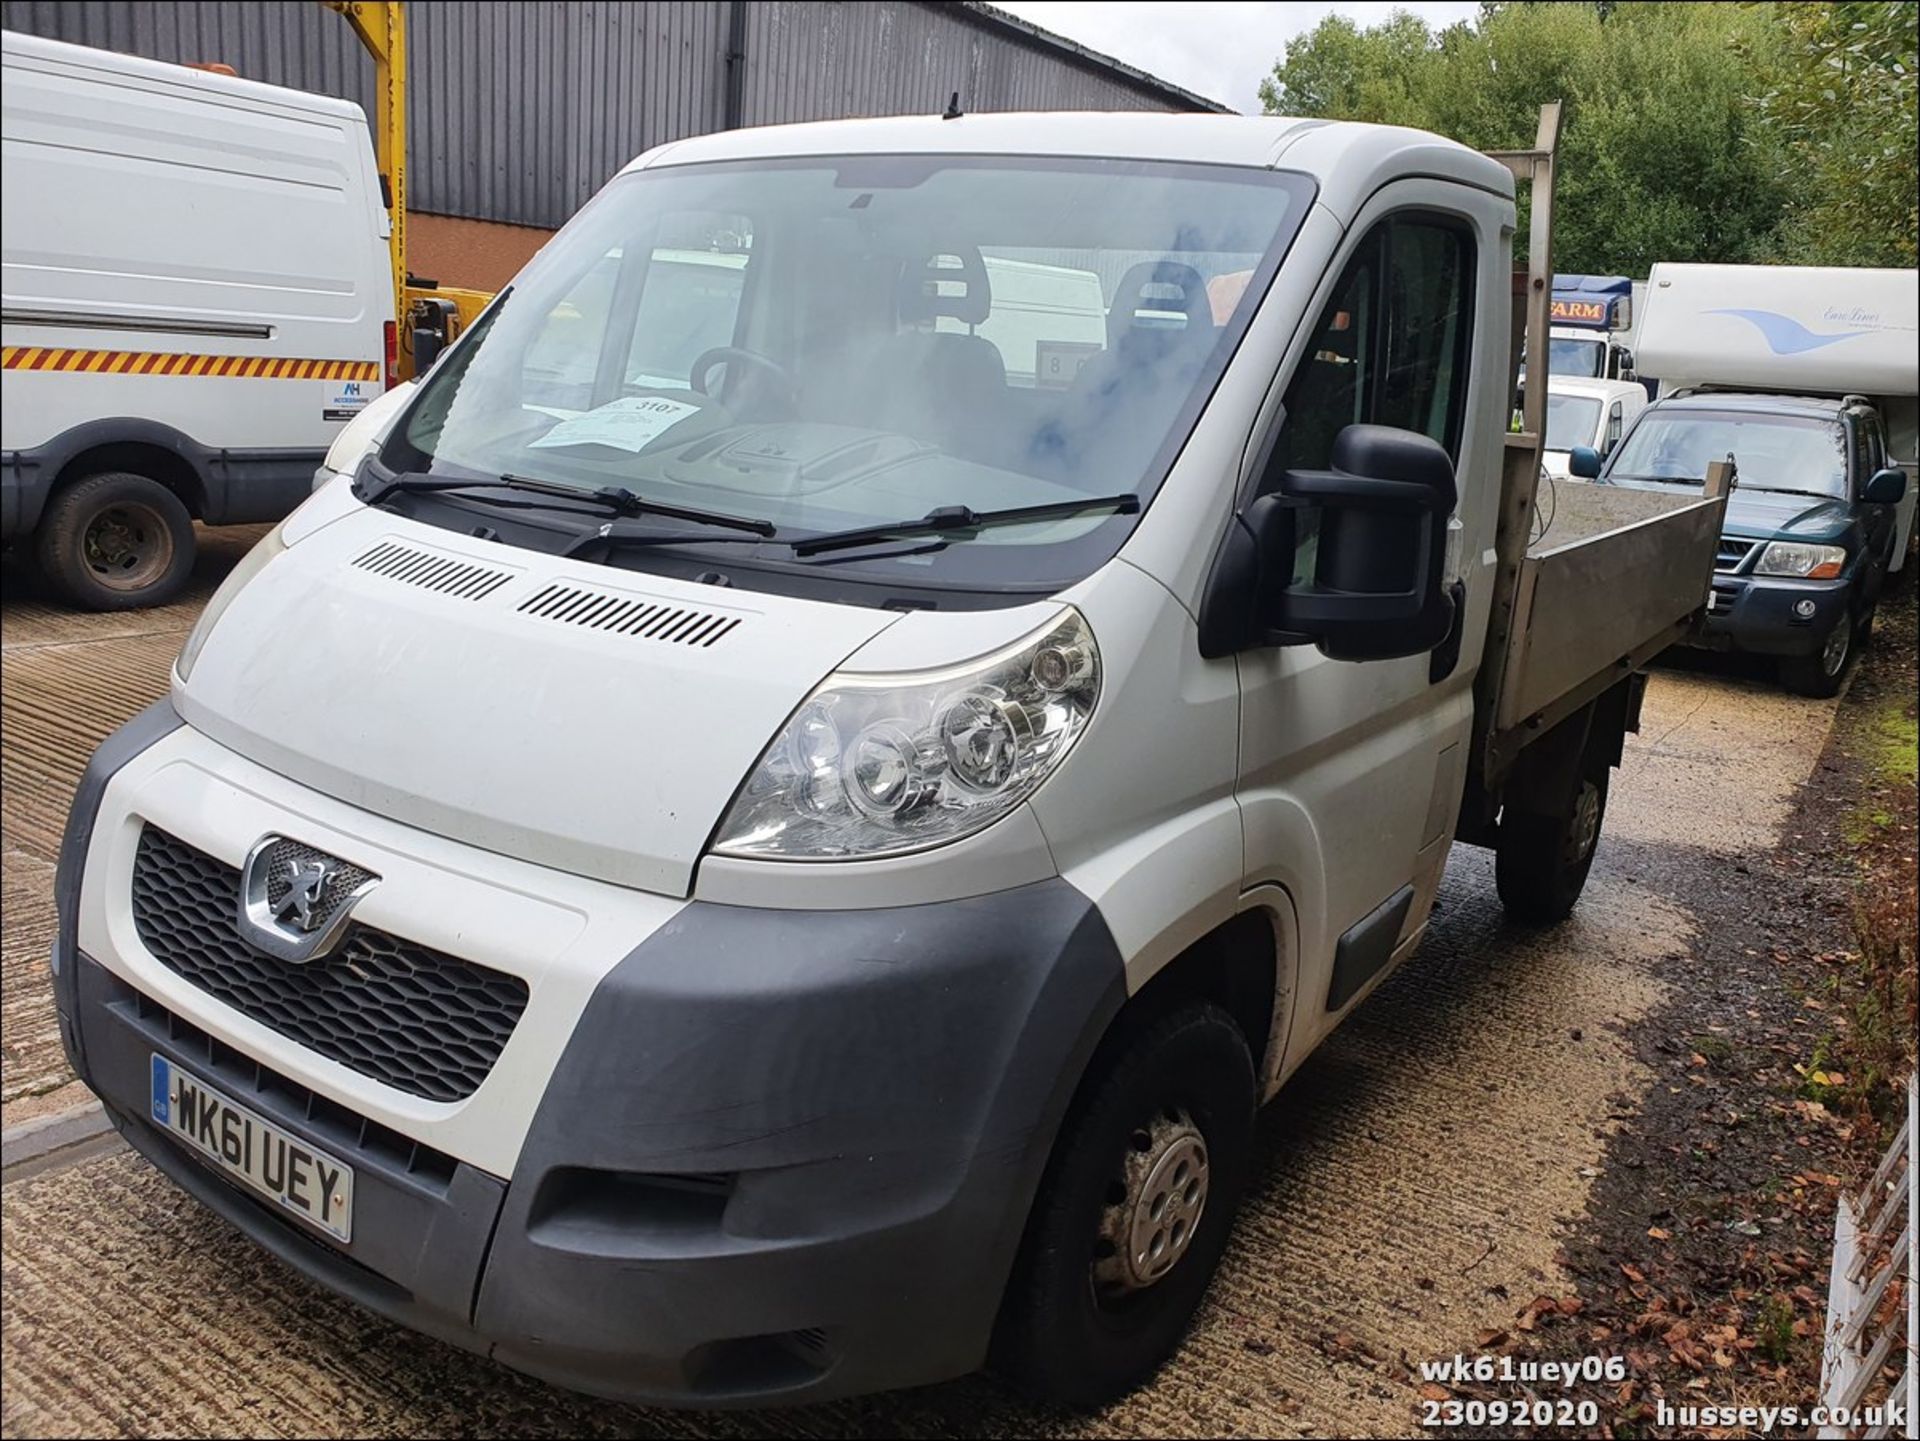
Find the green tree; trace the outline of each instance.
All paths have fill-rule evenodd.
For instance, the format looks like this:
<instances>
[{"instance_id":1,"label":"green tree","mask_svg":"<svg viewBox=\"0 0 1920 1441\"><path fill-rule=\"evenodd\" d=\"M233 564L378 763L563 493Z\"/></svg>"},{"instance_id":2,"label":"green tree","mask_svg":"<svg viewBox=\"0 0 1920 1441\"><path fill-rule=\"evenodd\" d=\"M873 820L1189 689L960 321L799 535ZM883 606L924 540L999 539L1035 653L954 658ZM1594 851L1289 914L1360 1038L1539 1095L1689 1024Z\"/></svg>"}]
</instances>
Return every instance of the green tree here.
<instances>
[{"instance_id":1,"label":"green tree","mask_svg":"<svg viewBox=\"0 0 1920 1441\"><path fill-rule=\"evenodd\" d=\"M1435 33L1404 12L1369 30L1332 18L1290 46L1261 91L1267 111L1415 125L1481 148L1519 148L1531 143L1540 103L1565 100L1556 216L1556 267L1561 270L1644 275L1656 260L1744 261L1770 256L1787 208L1780 145L1756 99L1770 87L1783 43L1773 6L1656 3L1498 4L1483 6L1480 18Z\"/></svg>"},{"instance_id":2,"label":"green tree","mask_svg":"<svg viewBox=\"0 0 1920 1441\"><path fill-rule=\"evenodd\" d=\"M1764 127L1784 155L1788 177L1786 210L1776 237L1779 258L1810 263L1911 266L1920 261L1920 118L1916 111L1916 36L1920 31L1920 5L1913 3L1800 3L1780 7L1779 23L1784 36L1784 61L1775 83L1756 102Z\"/></svg>"}]
</instances>

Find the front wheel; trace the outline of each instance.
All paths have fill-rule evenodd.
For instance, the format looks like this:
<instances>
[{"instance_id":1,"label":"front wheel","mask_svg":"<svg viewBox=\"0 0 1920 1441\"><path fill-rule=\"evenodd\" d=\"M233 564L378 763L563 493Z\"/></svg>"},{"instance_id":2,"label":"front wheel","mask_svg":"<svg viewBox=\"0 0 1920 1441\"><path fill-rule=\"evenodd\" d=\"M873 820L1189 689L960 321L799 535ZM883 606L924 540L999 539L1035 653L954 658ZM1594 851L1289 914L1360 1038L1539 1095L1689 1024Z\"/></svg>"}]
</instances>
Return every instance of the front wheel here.
<instances>
[{"instance_id":1,"label":"front wheel","mask_svg":"<svg viewBox=\"0 0 1920 1441\"><path fill-rule=\"evenodd\" d=\"M1842 687L1848 668L1871 634L1873 614L1870 610L1858 621L1843 619L1837 623L1820 651L1811 656L1791 658L1780 662L1779 677L1783 686L1796 694L1816 698L1829 698L1838 694Z\"/></svg>"},{"instance_id":2,"label":"front wheel","mask_svg":"<svg viewBox=\"0 0 1920 1441\"><path fill-rule=\"evenodd\" d=\"M1609 775L1603 770L1597 778L1583 777L1573 804L1563 816L1511 811L1501 817L1496 847L1496 888L1506 911L1517 919L1541 926L1563 921L1579 898L1591 869L1604 819Z\"/></svg>"},{"instance_id":3,"label":"front wheel","mask_svg":"<svg viewBox=\"0 0 1920 1441\"><path fill-rule=\"evenodd\" d=\"M1250 1049L1235 1022L1218 1006L1196 1001L1152 1023L1099 1063L1058 1140L1036 1203L995 1336L993 1368L1034 1400L1078 1408L1101 1405L1144 1383L1177 1348L1224 1249L1249 1173L1256 1085Z\"/></svg>"}]
</instances>

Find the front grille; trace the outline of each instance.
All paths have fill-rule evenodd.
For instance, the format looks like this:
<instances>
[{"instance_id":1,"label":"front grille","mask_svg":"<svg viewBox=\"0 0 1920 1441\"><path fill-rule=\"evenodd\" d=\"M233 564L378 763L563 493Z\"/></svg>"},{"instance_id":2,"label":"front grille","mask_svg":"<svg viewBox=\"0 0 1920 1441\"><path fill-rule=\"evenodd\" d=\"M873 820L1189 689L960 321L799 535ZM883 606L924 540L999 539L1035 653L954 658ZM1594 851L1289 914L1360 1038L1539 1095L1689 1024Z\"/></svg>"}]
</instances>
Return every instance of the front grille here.
<instances>
[{"instance_id":1,"label":"front grille","mask_svg":"<svg viewBox=\"0 0 1920 1441\"><path fill-rule=\"evenodd\" d=\"M1714 586L1711 590L1708 598L1707 613L1711 615L1724 615L1732 612L1737 596L1736 590L1732 587Z\"/></svg>"},{"instance_id":2,"label":"front grille","mask_svg":"<svg viewBox=\"0 0 1920 1441\"><path fill-rule=\"evenodd\" d=\"M1718 546L1715 567L1718 571L1729 572L1737 569L1757 543L1753 541L1722 537Z\"/></svg>"},{"instance_id":3,"label":"front grille","mask_svg":"<svg viewBox=\"0 0 1920 1441\"><path fill-rule=\"evenodd\" d=\"M150 825L142 831L133 869L132 893L134 925L144 945L166 968L264 1026L348 1068L413 1096L449 1102L471 1095L491 1070L524 1009L529 994L525 982L375 929L351 923L338 951L326 958L302 964L280 961L249 945L238 929L241 872Z\"/></svg>"}]
</instances>

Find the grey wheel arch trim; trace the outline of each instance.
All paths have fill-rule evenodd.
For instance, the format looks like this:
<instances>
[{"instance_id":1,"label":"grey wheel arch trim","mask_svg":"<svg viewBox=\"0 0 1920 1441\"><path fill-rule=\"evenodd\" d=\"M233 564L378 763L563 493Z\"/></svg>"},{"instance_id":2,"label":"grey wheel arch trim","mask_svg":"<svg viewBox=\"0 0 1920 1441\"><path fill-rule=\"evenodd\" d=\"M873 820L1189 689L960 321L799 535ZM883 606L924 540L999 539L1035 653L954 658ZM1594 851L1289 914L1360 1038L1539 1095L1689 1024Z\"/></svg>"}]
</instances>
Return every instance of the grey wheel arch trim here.
<instances>
[{"instance_id":1,"label":"grey wheel arch trim","mask_svg":"<svg viewBox=\"0 0 1920 1441\"><path fill-rule=\"evenodd\" d=\"M664 1359L684 1341L663 1311L725 1333L819 1326L842 1347L840 1360L796 1401L930 1382L966 1373L983 1363L1001 1300L1056 1135L1091 1058L1126 999L1124 966L1104 919L1082 894L1058 878L992 895L938 904L862 911L798 912L692 903L602 979L547 1086L508 1191L474 1319L484 1334L511 1338L495 1353L510 1364L591 1389L621 1346ZM625 1175L724 1174L734 1179L722 1222L730 1270L653 1263L650 1297L609 1295L585 1253L571 1269L586 1303L569 1316L540 1315L540 1301L569 1270L563 1197L584 1172Z\"/></svg>"},{"instance_id":2,"label":"grey wheel arch trim","mask_svg":"<svg viewBox=\"0 0 1920 1441\"><path fill-rule=\"evenodd\" d=\"M170 454L195 477L195 492L180 497L194 516L214 525L279 520L309 495L313 472L324 456L324 447L232 448L207 446L168 425L147 418L126 416L97 418L72 427L39 446L6 452L0 463L0 539L33 532L60 477L73 460L88 451L111 445L141 445Z\"/></svg>"}]
</instances>

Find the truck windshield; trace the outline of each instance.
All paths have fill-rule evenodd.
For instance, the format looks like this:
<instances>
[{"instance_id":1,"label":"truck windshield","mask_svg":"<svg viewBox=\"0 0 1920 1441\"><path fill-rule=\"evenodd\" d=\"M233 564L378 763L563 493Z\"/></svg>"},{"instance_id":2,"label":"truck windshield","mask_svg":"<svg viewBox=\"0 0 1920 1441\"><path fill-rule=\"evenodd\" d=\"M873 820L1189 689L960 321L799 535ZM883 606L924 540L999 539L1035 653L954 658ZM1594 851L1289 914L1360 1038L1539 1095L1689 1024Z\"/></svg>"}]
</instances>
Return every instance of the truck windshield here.
<instances>
[{"instance_id":1,"label":"truck windshield","mask_svg":"<svg viewBox=\"0 0 1920 1441\"><path fill-rule=\"evenodd\" d=\"M1230 355L1311 201L1311 181L1297 175L1219 166L1019 157L875 156L693 165L636 172L613 181L517 278L511 290L432 374L380 458L389 469L459 479L509 475L593 490L616 485L653 501L772 521L781 539L920 518L939 506L1001 511L1129 492L1150 503ZM1108 511L1005 527L928 555L847 556L836 568L915 566L914 578L963 586L1077 579L1113 553L1135 517ZM755 558L733 543L730 563L792 554L783 544Z\"/></svg>"},{"instance_id":2,"label":"truck windshield","mask_svg":"<svg viewBox=\"0 0 1920 1441\"><path fill-rule=\"evenodd\" d=\"M1549 375L1585 378L1603 378L1606 343L1599 339L1556 337L1549 339Z\"/></svg>"},{"instance_id":3,"label":"truck windshield","mask_svg":"<svg viewBox=\"0 0 1920 1441\"><path fill-rule=\"evenodd\" d=\"M1547 399L1547 413L1545 449L1569 452L1574 446L1594 446L1601 401L1595 398L1550 393Z\"/></svg>"},{"instance_id":4,"label":"truck windshield","mask_svg":"<svg viewBox=\"0 0 1920 1441\"><path fill-rule=\"evenodd\" d=\"M1606 475L1615 480L1646 480L1703 484L1708 463L1733 456L1740 488L1847 497L1847 442L1841 425L1817 418L1697 410L1647 411L1613 456Z\"/></svg>"}]
</instances>

